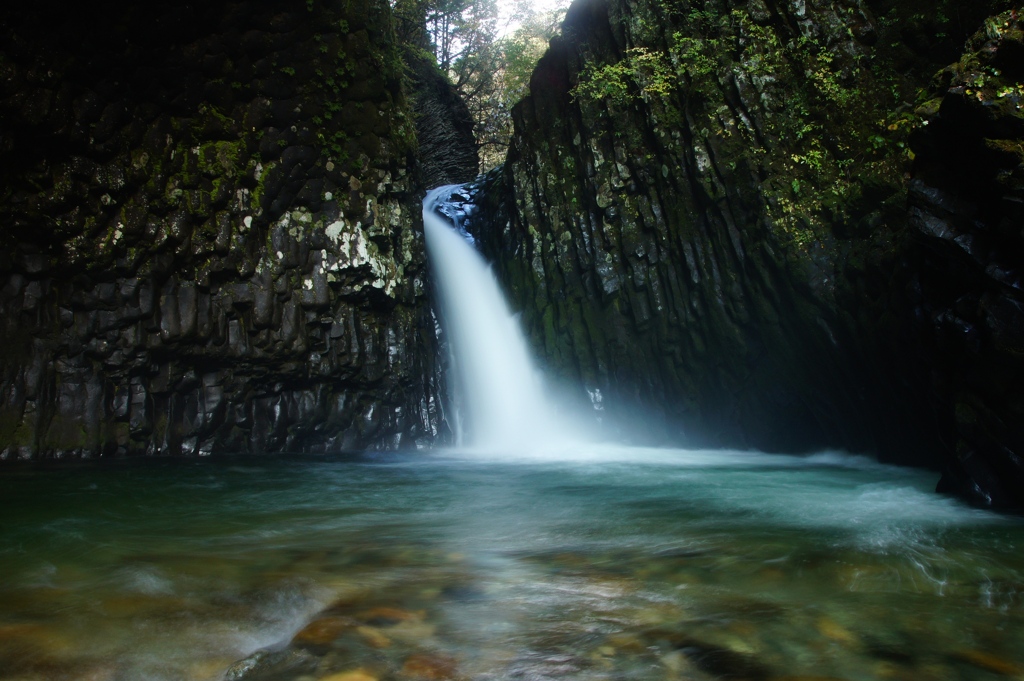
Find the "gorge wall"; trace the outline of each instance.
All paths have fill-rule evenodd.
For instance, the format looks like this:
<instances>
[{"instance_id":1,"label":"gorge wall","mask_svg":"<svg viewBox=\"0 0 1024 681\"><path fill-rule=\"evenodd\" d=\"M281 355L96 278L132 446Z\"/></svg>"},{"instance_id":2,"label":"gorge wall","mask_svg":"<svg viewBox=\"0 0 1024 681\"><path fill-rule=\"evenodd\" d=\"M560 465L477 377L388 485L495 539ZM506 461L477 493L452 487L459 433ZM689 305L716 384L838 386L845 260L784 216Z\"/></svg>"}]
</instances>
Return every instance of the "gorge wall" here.
<instances>
[{"instance_id":1,"label":"gorge wall","mask_svg":"<svg viewBox=\"0 0 1024 681\"><path fill-rule=\"evenodd\" d=\"M497 267L548 370L591 397L612 429L659 441L783 450L835 447L879 454L883 460L943 468L943 487L987 504L1010 506L1024 503L1020 442L1020 215L1020 76L1007 62L1019 63L1020 35L1016 12L992 18L971 44L973 66L946 71L923 102L920 93L938 69L957 59L968 36L1006 3L904 3L809 0L711 0L690 2L589 0L576 3L532 78L530 95L514 111L516 130L506 165L482 181L479 214L470 227Z\"/></svg>"},{"instance_id":2,"label":"gorge wall","mask_svg":"<svg viewBox=\"0 0 1024 681\"><path fill-rule=\"evenodd\" d=\"M937 74L929 90L930 99L918 109L923 121L910 141L917 154L909 187L910 226L915 237L915 286L910 292L913 312L923 331L922 354L930 359L932 398L944 421L955 473L944 478L942 489L971 495L986 503L1024 505L1024 280L1024 33L1016 11L989 19L982 30L969 41L965 56Z\"/></svg>"},{"instance_id":3,"label":"gorge wall","mask_svg":"<svg viewBox=\"0 0 1024 681\"><path fill-rule=\"evenodd\" d=\"M431 128L412 108L390 8L383 0L289 2L279 6L256 2L138 3L116 0L87 4L45 0L6 10L0 22L0 334L0 458L17 458L137 454L196 454L425 445L445 436L439 398L443 389L427 289L420 209L424 172L417 155L417 131ZM419 81L443 92L444 78L426 73ZM475 154L459 179L475 174Z\"/></svg>"}]
</instances>

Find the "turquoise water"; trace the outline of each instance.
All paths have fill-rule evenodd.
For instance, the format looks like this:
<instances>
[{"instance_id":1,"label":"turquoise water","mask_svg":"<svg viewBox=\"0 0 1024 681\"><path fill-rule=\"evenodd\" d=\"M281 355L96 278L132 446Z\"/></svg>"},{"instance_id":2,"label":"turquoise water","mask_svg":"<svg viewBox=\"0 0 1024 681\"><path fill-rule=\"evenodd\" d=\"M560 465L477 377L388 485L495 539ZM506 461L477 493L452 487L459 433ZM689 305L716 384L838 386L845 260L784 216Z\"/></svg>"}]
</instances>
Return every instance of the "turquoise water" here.
<instances>
[{"instance_id":1,"label":"turquoise water","mask_svg":"<svg viewBox=\"0 0 1024 681\"><path fill-rule=\"evenodd\" d=\"M0 679L150 680L219 679L237 661L263 648L277 655L246 679L609 679L1024 679L1024 522L969 508L932 493L934 474L889 467L839 454L796 457L601 446L540 456L444 453L365 457L131 461L7 468L0 471Z\"/></svg>"}]
</instances>

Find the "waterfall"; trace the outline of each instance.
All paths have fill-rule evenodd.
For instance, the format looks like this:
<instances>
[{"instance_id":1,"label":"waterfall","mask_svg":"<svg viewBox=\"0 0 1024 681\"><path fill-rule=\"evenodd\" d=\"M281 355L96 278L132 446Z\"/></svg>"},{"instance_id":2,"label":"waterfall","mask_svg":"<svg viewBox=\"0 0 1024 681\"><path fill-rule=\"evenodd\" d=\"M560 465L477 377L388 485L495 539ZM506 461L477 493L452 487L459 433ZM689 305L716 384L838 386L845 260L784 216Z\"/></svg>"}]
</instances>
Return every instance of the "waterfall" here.
<instances>
[{"instance_id":1,"label":"waterfall","mask_svg":"<svg viewBox=\"0 0 1024 681\"><path fill-rule=\"evenodd\" d=\"M429 191L423 203L423 217L427 249L440 298L444 330L451 348L453 384L458 400L458 445L477 449L508 450L552 445L565 430L558 424L553 407L546 397L541 375L534 365L526 342L515 316L511 313L491 268L482 256L437 210L459 186L446 186Z\"/></svg>"}]
</instances>

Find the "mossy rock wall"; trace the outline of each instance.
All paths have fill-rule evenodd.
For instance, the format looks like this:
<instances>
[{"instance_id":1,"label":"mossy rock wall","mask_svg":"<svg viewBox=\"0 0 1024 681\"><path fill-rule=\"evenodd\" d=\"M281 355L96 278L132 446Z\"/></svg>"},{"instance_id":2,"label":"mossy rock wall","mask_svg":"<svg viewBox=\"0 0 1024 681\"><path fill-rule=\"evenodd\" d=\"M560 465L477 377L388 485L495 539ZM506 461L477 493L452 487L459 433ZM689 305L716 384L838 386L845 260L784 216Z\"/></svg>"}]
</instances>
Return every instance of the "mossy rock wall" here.
<instances>
[{"instance_id":1,"label":"mossy rock wall","mask_svg":"<svg viewBox=\"0 0 1024 681\"><path fill-rule=\"evenodd\" d=\"M402 88L403 66L387 2L375 0L287 2L136 3L117 0L76 4L45 0L6 10L0 24L0 338L0 456L7 458L133 454L190 454L410 446L430 443L439 435L438 398L441 382L425 277L414 116Z\"/></svg>"},{"instance_id":2,"label":"mossy rock wall","mask_svg":"<svg viewBox=\"0 0 1024 681\"><path fill-rule=\"evenodd\" d=\"M909 135L920 123L918 95L936 70L956 58L969 34L1004 3L911 3L757 0L587 0L573 4L562 31L532 76L530 96L515 109L516 129L507 164L484 182L482 208L471 228L496 264L547 368L593 398L600 392L601 419L613 428L654 440L790 451L832 447L878 454L885 460L940 468L961 476L949 454L955 436L932 394L933 356L924 350L930 330L915 318L912 290L918 284L919 242L908 221L908 180L914 164Z\"/></svg>"}]
</instances>

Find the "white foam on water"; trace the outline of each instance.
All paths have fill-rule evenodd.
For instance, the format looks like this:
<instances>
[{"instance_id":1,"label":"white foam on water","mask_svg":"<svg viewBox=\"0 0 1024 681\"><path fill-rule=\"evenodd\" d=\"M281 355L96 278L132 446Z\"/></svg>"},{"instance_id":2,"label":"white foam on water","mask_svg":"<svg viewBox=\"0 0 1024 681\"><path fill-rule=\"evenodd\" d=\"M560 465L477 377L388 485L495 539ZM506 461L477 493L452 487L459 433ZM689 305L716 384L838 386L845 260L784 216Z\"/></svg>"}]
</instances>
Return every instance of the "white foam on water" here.
<instances>
[{"instance_id":1,"label":"white foam on water","mask_svg":"<svg viewBox=\"0 0 1024 681\"><path fill-rule=\"evenodd\" d=\"M768 454L754 451L665 449L607 444L534 448L509 457L505 450L485 451L468 448L437 451L434 459L488 465L510 463L550 470L552 476L585 481L606 480L617 487L639 489L674 488L673 496L688 500L709 514L709 522L743 526L790 527L829 534L840 544L851 544L873 551L903 550L930 544L937 534L947 530L1008 522L1003 516L968 506L955 499L933 493L933 473L879 463L869 458L834 451L805 455Z\"/></svg>"}]
</instances>

